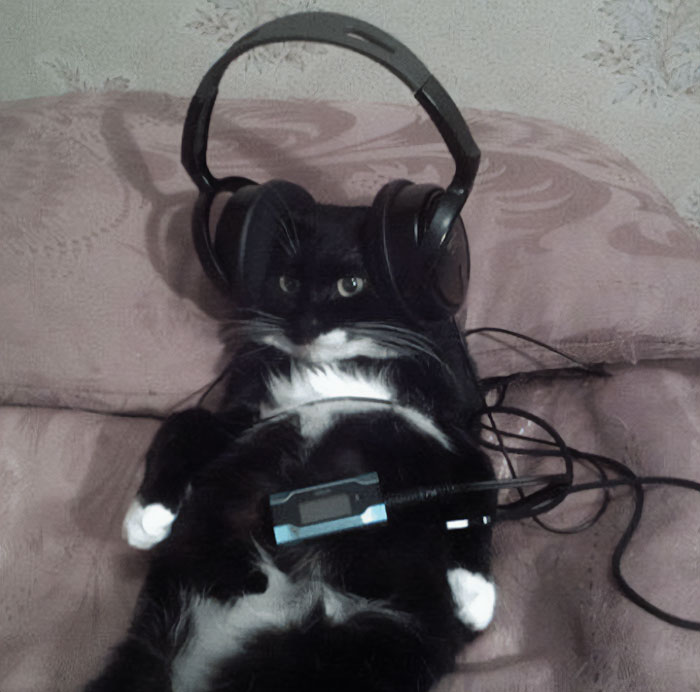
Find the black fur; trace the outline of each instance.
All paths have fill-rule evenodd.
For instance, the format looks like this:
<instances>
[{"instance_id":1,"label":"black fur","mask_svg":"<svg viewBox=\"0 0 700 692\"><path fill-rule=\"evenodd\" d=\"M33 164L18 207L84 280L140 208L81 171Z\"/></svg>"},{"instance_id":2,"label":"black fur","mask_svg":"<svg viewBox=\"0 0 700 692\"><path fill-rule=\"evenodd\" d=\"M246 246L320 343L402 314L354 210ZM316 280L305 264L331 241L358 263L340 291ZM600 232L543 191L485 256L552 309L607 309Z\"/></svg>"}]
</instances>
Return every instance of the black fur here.
<instances>
[{"instance_id":1,"label":"black fur","mask_svg":"<svg viewBox=\"0 0 700 692\"><path fill-rule=\"evenodd\" d=\"M491 466L472 441L465 422L478 403L453 323L422 329L408 322L368 276L362 251L367 209L319 206L312 216L291 218L280 237L259 304L230 329L240 346L229 368L225 405L215 413L193 408L166 420L148 452L144 479L139 495L142 504L161 503L178 514L169 536L152 549L150 568L129 633L114 653L102 675L86 687L88 692L178 692L381 691L425 690L454 667L455 654L474 635L456 616L446 570L461 566L473 572L489 573L490 530L446 531L445 519L490 512L493 495L475 496L470 507L428 506L392 512L388 525L348 532L293 545L276 546L271 532L266 499L271 493L377 471L385 492L448 482L491 478ZM395 350L392 358L361 355L335 363L340 370L381 375L396 394L395 402L425 415L449 440L450 449L390 408L378 406L336 417L319 438L304 438L296 413L261 421L260 408L269 402L269 376L318 365L263 341L272 334L286 339L292 350L337 327ZM352 605L359 599L368 606L334 616L323 597L316 600L291 625L251 628L243 641L209 668L206 682L195 688L172 683L198 625L190 605L205 596L212 603L234 605L240 597L268 593L271 564L293 584L314 584ZM364 279L365 290L347 299L337 294L337 279L350 276ZM281 274L298 281L298 292L289 295L279 287Z\"/></svg>"}]
</instances>

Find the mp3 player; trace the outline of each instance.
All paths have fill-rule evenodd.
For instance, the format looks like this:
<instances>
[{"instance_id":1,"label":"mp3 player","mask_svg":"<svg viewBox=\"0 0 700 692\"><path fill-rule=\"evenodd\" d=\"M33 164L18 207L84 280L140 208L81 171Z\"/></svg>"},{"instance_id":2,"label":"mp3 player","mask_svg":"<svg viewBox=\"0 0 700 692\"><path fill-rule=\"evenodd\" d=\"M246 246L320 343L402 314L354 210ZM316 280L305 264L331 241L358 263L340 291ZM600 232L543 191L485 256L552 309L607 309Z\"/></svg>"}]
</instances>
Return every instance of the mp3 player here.
<instances>
[{"instance_id":1,"label":"mp3 player","mask_svg":"<svg viewBox=\"0 0 700 692\"><path fill-rule=\"evenodd\" d=\"M370 525L387 522L387 513L380 488L378 474L373 472L347 479L274 494L269 497L275 539L277 544L291 543L315 537Z\"/></svg>"}]
</instances>

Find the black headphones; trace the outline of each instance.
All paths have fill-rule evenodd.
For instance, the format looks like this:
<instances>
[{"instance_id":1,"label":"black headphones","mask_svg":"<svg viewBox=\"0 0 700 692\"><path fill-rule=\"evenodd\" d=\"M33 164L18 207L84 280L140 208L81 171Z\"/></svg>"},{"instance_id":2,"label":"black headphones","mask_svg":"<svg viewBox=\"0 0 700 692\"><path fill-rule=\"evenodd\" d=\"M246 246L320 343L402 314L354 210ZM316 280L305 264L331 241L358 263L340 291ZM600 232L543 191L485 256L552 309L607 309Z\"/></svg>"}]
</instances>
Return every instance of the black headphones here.
<instances>
[{"instance_id":1,"label":"black headphones","mask_svg":"<svg viewBox=\"0 0 700 692\"><path fill-rule=\"evenodd\" d=\"M366 238L371 278L386 292L409 319L422 323L451 318L463 303L469 276L469 243L459 214L471 190L479 166L480 152L457 106L433 75L413 53L390 35L365 22L335 13L311 12L286 16L261 25L237 41L206 73L190 103L183 131L181 161L200 191L191 220L194 243L206 273L219 287L233 296L240 307L253 307L258 303L270 251L280 227L284 227L290 210L311 209L316 204L311 195L298 185L277 179L260 185L244 177L215 178L208 168L206 157L209 126L219 84L228 65L243 53L265 44L296 40L336 44L378 61L408 85L437 128L455 162L455 176L447 188L397 179L384 185L372 202ZM212 201L221 192L232 193L219 218L213 242L209 231Z\"/></svg>"}]
</instances>

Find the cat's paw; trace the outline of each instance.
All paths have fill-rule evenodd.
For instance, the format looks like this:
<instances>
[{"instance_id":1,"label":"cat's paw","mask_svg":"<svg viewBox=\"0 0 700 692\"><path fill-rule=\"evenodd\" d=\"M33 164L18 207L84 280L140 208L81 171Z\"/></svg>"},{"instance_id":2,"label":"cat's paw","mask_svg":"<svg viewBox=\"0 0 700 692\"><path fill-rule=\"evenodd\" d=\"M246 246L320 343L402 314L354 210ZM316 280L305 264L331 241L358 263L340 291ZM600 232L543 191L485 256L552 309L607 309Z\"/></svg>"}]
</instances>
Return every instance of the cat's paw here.
<instances>
[{"instance_id":1,"label":"cat's paw","mask_svg":"<svg viewBox=\"0 0 700 692\"><path fill-rule=\"evenodd\" d=\"M496 592L494 584L481 574L471 572L463 568L455 568L447 571L447 577L452 593L455 604L455 614L466 626L473 630L480 631L486 628L491 622L495 608Z\"/></svg>"},{"instance_id":2,"label":"cat's paw","mask_svg":"<svg viewBox=\"0 0 700 692\"><path fill-rule=\"evenodd\" d=\"M176 515L160 503L154 503L143 506L137 498L132 503L127 512L123 523L122 532L123 537L132 547L143 550L147 550L163 540L169 535L171 527Z\"/></svg>"}]
</instances>

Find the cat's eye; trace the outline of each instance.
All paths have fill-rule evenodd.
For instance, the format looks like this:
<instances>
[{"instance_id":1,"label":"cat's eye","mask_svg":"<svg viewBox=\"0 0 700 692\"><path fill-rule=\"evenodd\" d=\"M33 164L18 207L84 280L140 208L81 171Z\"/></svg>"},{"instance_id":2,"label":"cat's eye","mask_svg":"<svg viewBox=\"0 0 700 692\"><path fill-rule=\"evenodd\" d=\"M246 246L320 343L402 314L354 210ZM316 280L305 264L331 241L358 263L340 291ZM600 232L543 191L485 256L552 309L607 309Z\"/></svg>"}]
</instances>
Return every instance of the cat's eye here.
<instances>
[{"instance_id":1,"label":"cat's eye","mask_svg":"<svg viewBox=\"0 0 700 692\"><path fill-rule=\"evenodd\" d=\"M338 280L337 285L338 293L343 297L351 297L358 294L364 289L365 281L360 277L349 276L351 277L344 277Z\"/></svg>"},{"instance_id":2,"label":"cat's eye","mask_svg":"<svg viewBox=\"0 0 700 692\"><path fill-rule=\"evenodd\" d=\"M300 280L284 275L279 276L279 285L282 291L287 294L293 295L299 292L300 286Z\"/></svg>"}]
</instances>

